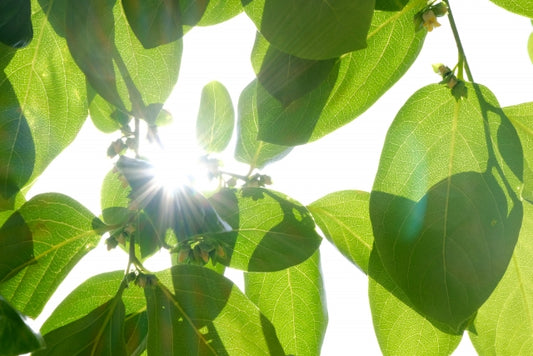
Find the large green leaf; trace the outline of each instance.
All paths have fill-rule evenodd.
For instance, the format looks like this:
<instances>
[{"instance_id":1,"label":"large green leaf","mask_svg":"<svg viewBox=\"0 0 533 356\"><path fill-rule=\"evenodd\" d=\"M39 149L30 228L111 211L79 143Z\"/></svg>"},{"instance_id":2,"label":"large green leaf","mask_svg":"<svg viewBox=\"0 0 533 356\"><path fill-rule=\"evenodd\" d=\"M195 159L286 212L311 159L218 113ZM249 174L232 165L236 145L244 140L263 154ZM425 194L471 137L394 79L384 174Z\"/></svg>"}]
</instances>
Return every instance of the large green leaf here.
<instances>
[{"instance_id":1,"label":"large green leaf","mask_svg":"<svg viewBox=\"0 0 533 356\"><path fill-rule=\"evenodd\" d=\"M322 240L315 230L315 224L308 210L303 206L280 193L260 188L244 188L240 190L225 189L210 197L210 202L223 219L232 227L229 231L209 235L221 243L225 248L227 255L223 263L228 266L253 272L264 272L281 270L300 263L310 257L317 250Z\"/></svg>"},{"instance_id":2,"label":"large green leaf","mask_svg":"<svg viewBox=\"0 0 533 356\"><path fill-rule=\"evenodd\" d=\"M197 25L202 26L206 26L213 25L229 20L243 11L242 5L240 0L209 0L207 7L201 19Z\"/></svg>"},{"instance_id":3,"label":"large green leaf","mask_svg":"<svg viewBox=\"0 0 533 356\"><path fill-rule=\"evenodd\" d=\"M126 356L126 350L124 330L125 314L125 307L119 294L81 318L52 331L44 335L46 346L44 350L34 353L35 356L52 355L66 355L115 356Z\"/></svg>"},{"instance_id":4,"label":"large green leaf","mask_svg":"<svg viewBox=\"0 0 533 356\"><path fill-rule=\"evenodd\" d=\"M475 319L469 330L469 335L476 350L482 355L533 355L533 282L530 277L533 269L533 246L532 242L533 230L533 205L524 203L524 219L519 239L515 248L514 253L506 273L490 297L478 311Z\"/></svg>"},{"instance_id":5,"label":"large green leaf","mask_svg":"<svg viewBox=\"0 0 533 356\"><path fill-rule=\"evenodd\" d=\"M526 17L533 18L533 0L490 0L495 4L509 11Z\"/></svg>"},{"instance_id":6,"label":"large green leaf","mask_svg":"<svg viewBox=\"0 0 533 356\"><path fill-rule=\"evenodd\" d=\"M261 311L273 324L276 329L277 334L286 354L299 355L319 355L327 324L327 314L326 303L320 267L320 256L318 250L313 256L300 264L277 272L250 272L245 274L245 287L246 295L259 307Z\"/></svg>"},{"instance_id":7,"label":"large green leaf","mask_svg":"<svg viewBox=\"0 0 533 356\"><path fill-rule=\"evenodd\" d=\"M271 144L258 139L259 126L258 122L257 99L257 81L252 81L241 93L238 104L237 141L235 152L235 158L239 161L249 164L253 168L262 168L268 164L283 158L292 150L292 147Z\"/></svg>"},{"instance_id":8,"label":"large green leaf","mask_svg":"<svg viewBox=\"0 0 533 356\"><path fill-rule=\"evenodd\" d=\"M400 12L375 12L368 37L368 48L346 54L337 63L338 68L333 68L324 82L309 93L285 106L260 85L256 87L255 102L259 126L259 139L271 143L285 145L296 145L315 140L335 130L351 121L361 114L377 101L407 70L416 58L422 46L425 36L425 31L414 32L413 16L426 5L426 0L412 0Z\"/></svg>"},{"instance_id":9,"label":"large green leaf","mask_svg":"<svg viewBox=\"0 0 533 356\"><path fill-rule=\"evenodd\" d=\"M332 193L323 197L307 206L316 222L328 240L333 243L346 258L355 264L364 272L368 274L368 263L372 249L373 239L372 227L370 222L369 209L369 203L370 193L360 191L346 190Z\"/></svg>"},{"instance_id":10,"label":"large green leaf","mask_svg":"<svg viewBox=\"0 0 533 356\"><path fill-rule=\"evenodd\" d=\"M172 267L171 271L174 288L174 293L156 280L145 288L149 330L147 348L149 354L160 355L284 355L272 325L261 313L257 307L229 280L217 273L208 269L195 266L182 265Z\"/></svg>"},{"instance_id":11,"label":"large green leaf","mask_svg":"<svg viewBox=\"0 0 533 356\"><path fill-rule=\"evenodd\" d=\"M17 355L30 352L44 347L44 343L41 335L33 330L27 323L25 317L14 308L0 295L0 355L7 356Z\"/></svg>"},{"instance_id":12,"label":"large green leaf","mask_svg":"<svg viewBox=\"0 0 533 356\"><path fill-rule=\"evenodd\" d=\"M207 152L220 152L225 149L231 139L233 131L235 115L230 95L228 91L223 84L217 81L212 81L204 86L202 91L200 105L196 125L196 134L199 145Z\"/></svg>"},{"instance_id":13,"label":"large green leaf","mask_svg":"<svg viewBox=\"0 0 533 356\"><path fill-rule=\"evenodd\" d=\"M31 0L4 0L0 5L0 42L12 47L17 48L25 47L33 38L33 29L31 19Z\"/></svg>"},{"instance_id":14,"label":"large green leaf","mask_svg":"<svg viewBox=\"0 0 533 356\"><path fill-rule=\"evenodd\" d=\"M151 49L145 49L135 36L128 23L122 5L114 0L90 0L80 3L68 1L66 5L66 19L67 39L70 50L76 62L85 74L91 86L96 92L120 111L130 113L139 118L151 119L154 113L149 108L150 104L164 103L176 82L178 74L182 48L180 39Z\"/></svg>"},{"instance_id":15,"label":"large green leaf","mask_svg":"<svg viewBox=\"0 0 533 356\"><path fill-rule=\"evenodd\" d=\"M410 0L376 0L375 8L376 10L391 11L397 11L402 9L409 1Z\"/></svg>"},{"instance_id":16,"label":"large green leaf","mask_svg":"<svg viewBox=\"0 0 533 356\"><path fill-rule=\"evenodd\" d=\"M0 272L0 293L6 297L18 310L35 319L57 287L76 263L88 252L96 246L100 238L100 230L102 223L88 210L80 204L69 197L56 193L47 193L36 196L27 202L6 221L0 230L0 261L2 261Z\"/></svg>"},{"instance_id":17,"label":"large green leaf","mask_svg":"<svg viewBox=\"0 0 533 356\"><path fill-rule=\"evenodd\" d=\"M338 57L345 53L365 48L367 35L374 10L374 0L339 0L332 2L321 0L302 1L298 0L243 0L244 9L248 15L265 38L276 47L284 52L303 58L312 59L326 59Z\"/></svg>"},{"instance_id":18,"label":"large green leaf","mask_svg":"<svg viewBox=\"0 0 533 356\"><path fill-rule=\"evenodd\" d=\"M428 318L446 324L454 331L462 330L475 312L489 296L505 272L518 236L522 218L522 205L514 189L520 189L523 171L523 154L518 135L500 108L494 95L485 87L467 84L468 97L456 100L447 87L440 85L426 86L415 93L400 110L388 132L370 199L370 212L376 247L387 271L412 302L417 311Z\"/></svg>"},{"instance_id":19,"label":"large green leaf","mask_svg":"<svg viewBox=\"0 0 533 356\"><path fill-rule=\"evenodd\" d=\"M63 21L58 16L62 2L39 1L33 0L32 5L33 11L32 20L35 30L36 40L23 49L16 50L0 44L0 120L0 201L10 201L20 189L26 186L42 173L48 164L73 140L80 129L87 115L85 79L70 56L65 40L56 34L51 24Z\"/></svg>"}]
</instances>

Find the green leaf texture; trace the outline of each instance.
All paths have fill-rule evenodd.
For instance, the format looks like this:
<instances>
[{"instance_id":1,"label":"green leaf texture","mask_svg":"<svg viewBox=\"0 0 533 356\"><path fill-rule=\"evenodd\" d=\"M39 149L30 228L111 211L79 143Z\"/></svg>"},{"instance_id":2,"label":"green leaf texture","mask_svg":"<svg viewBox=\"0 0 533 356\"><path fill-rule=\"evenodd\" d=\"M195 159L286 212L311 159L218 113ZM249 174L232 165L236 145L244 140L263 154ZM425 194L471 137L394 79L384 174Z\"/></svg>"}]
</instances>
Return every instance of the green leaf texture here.
<instances>
[{"instance_id":1,"label":"green leaf texture","mask_svg":"<svg viewBox=\"0 0 533 356\"><path fill-rule=\"evenodd\" d=\"M411 301L418 312L430 319L446 324L453 332L462 330L475 312L490 295L505 272L518 237L522 219L522 205L515 191L522 186L523 156L518 135L501 109L492 93L483 86L467 84L468 98L456 100L447 87L440 85L427 86L414 93L399 112L388 132L370 199L370 212L376 247L387 271Z\"/></svg>"},{"instance_id":2,"label":"green leaf texture","mask_svg":"<svg viewBox=\"0 0 533 356\"><path fill-rule=\"evenodd\" d=\"M228 20L239 14L243 11L241 0L210 0L208 3L204 13L197 25L200 26L205 26L214 25Z\"/></svg>"},{"instance_id":3,"label":"green leaf texture","mask_svg":"<svg viewBox=\"0 0 533 356\"><path fill-rule=\"evenodd\" d=\"M529 18L533 18L533 0L490 0L495 4L509 11Z\"/></svg>"}]
</instances>

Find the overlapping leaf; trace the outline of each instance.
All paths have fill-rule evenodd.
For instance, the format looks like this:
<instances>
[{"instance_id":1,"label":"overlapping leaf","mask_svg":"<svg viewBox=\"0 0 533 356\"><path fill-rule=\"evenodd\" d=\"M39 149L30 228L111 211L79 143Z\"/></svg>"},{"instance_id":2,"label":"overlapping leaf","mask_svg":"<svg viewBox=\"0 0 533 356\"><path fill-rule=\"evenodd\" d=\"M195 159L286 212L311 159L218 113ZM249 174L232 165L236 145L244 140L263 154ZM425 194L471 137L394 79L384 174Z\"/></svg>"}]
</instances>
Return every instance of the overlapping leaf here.
<instances>
[{"instance_id":1,"label":"overlapping leaf","mask_svg":"<svg viewBox=\"0 0 533 356\"><path fill-rule=\"evenodd\" d=\"M307 209L303 206L280 193L260 188L244 188L240 190L225 189L212 196L209 200L223 220L227 222L231 227L229 231L209 235L225 246L228 254L224 263L232 267L253 272L265 272L281 270L291 266L299 264L311 256L320 245L321 239L315 230L315 224Z\"/></svg>"},{"instance_id":2,"label":"overlapping leaf","mask_svg":"<svg viewBox=\"0 0 533 356\"><path fill-rule=\"evenodd\" d=\"M271 321L275 328L281 344L286 354L299 355L319 355L327 324L327 315L326 302L321 273L319 251L301 264L276 272L250 272L245 274L245 288L246 294L260 309L263 314Z\"/></svg>"},{"instance_id":3,"label":"overlapping leaf","mask_svg":"<svg viewBox=\"0 0 533 356\"><path fill-rule=\"evenodd\" d=\"M375 8L376 10L391 11L397 11L402 9L409 1L410 0L376 0Z\"/></svg>"},{"instance_id":4,"label":"overlapping leaf","mask_svg":"<svg viewBox=\"0 0 533 356\"><path fill-rule=\"evenodd\" d=\"M202 92L199 110L196 125L196 134L199 145L207 152L220 152L225 149L232 137L235 116L232 101L229 93L223 84L217 81L213 81L205 85Z\"/></svg>"},{"instance_id":5,"label":"overlapping leaf","mask_svg":"<svg viewBox=\"0 0 533 356\"><path fill-rule=\"evenodd\" d=\"M0 42L12 47L17 48L25 47L30 42L33 37L33 29L31 21L31 0L5 0L0 5Z\"/></svg>"},{"instance_id":6,"label":"overlapping leaf","mask_svg":"<svg viewBox=\"0 0 533 356\"><path fill-rule=\"evenodd\" d=\"M461 331L473 314L489 296L505 272L518 236L522 218L522 205L514 190L522 185L523 165L522 149L517 134L490 91L482 86L467 84L468 97L456 101L447 87L432 84L417 91L400 110L388 133L370 200L370 211L376 246L386 270L405 293L418 311L428 318L448 325L452 331Z\"/></svg>"},{"instance_id":7,"label":"overlapping leaf","mask_svg":"<svg viewBox=\"0 0 533 356\"><path fill-rule=\"evenodd\" d=\"M509 11L526 17L533 18L533 0L490 0L495 4Z\"/></svg>"},{"instance_id":8,"label":"overlapping leaf","mask_svg":"<svg viewBox=\"0 0 533 356\"><path fill-rule=\"evenodd\" d=\"M256 94L250 94L250 98L254 98L259 124L259 139L267 142L284 145L296 145L315 140L335 130L353 120L378 100L407 70L416 58L422 46L425 36L425 31L414 32L413 16L427 4L424 0L411 0L400 12L375 12L368 37L368 44L367 48L344 55L338 63L338 68L333 68L325 81L311 92L285 106L268 93L261 85L256 86Z\"/></svg>"},{"instance_id":9,"label":"overlapping leaf","mask_svg":"<svg viewBox=\"0 0 533 356\"><path fill-rule=\"evenodd\" d=\"M293 0L248 0L242 1L245 11L265 38L276 47L284 52L306 59L326 59L339 57L345 53L364 48L366 47L366 40L374 8L374 1L362 0L338 0L334 2L315 0L304 2Z\"/></svg>"},{"instance_id":10,"label":"overlapping leaf","mask_svg":"<svg viewBox=\"0 0 533 356\"><path fill-rule=\"evenodd\" d=\"M48 193L34 197L26 203L7 220L0 230L0 293L6 297L15 307L28 316L35 318L40 312L52 294L74 265L88 252L96 246L100 238L102 223L87 209L69 197L56 193Z\"/></svg>"},{"instance_id":11,"label":"overlapping leaf","mask_svg":"<svg viewBox=\"0 0 533 356\"><path fill-rule=\"evenodd\" d=\"M229 20L243 11L242 5L240 0L210 0L208 3L204 13L197 25L200 26L206 26L213 25Z\"/></svg>"}]
</instances>

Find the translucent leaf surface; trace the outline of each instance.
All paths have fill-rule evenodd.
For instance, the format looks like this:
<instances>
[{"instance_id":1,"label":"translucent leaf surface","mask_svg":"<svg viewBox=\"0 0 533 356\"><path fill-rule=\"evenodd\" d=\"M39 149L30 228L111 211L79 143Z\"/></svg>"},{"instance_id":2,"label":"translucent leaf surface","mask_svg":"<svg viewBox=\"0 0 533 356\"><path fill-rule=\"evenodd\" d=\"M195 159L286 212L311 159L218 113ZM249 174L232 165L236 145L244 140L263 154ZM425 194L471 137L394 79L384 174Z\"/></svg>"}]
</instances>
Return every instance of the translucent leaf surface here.
<instances>
[{"instance_id":1,"label":"translucent leaf surface","mask_svg":"<svg viewBox=\"0 0 533 356\"><path fill-rule=\"evenodd\" d=\"M280 193L260 188L245 188L241 190L225 189L212 196L209 200L219 214L231 227L231 231L210 235L218 240L223 246L227 246L225 250L228 255L223 263L235 268L251 271L259 271L263 272L280 270L301 263L312 255L320 245L321 239L316 232L313 220L306 208Z\"/></svg>"},{"instance_id":2,"label":"translucent leaf surface","mask_svg":"<svg viewBox=\"0 0 533 356\"><path fill-rule=\"evenodd\" d=\"M254 81L241 92L238 105L237 142L235 153L235 158L239 161L249 164L252 168L261 168L286 156L292 149L292 147L272 144L262 141L258 139L259 125L259 115L257 109L257 93L256 89L258 82Z\"/></svg>"},{"instance_id":3,"label":"translucent leaf surface","mask_svg":"<svg viewBox=\"0 0 533 356\"><path fill-rule=\"evenodd\" d=\"M479 310L473 323L469 330L470 339L480 355L528 355L533 354L533 282L530 277L533 269L533 246L532 242L533 230L533 205L526 203L524 207L524 219L519 239L515 248L514 253L506 273L490 297Z\"/></svg>"},{"instance_id":4,"label":"translucent leaf surface","mask_svg":"<svg viewBox=\"0 0 533 356\"><path fill-rule=\"evenodd\" d=\"M281 344L286 354L299 355L319 355L327 324L327 315L326 302L321 273L319 251L301 264L276 272L250 272L245 274L245 288L246 294L260 309L263 314L271 321L275 328Z\"/></svg>"},{"instance_id":5,"label":"translucent leaf surface","mask_svg":"<svg viewBox=\"0 0 533 356\"><path fill-rule=\"evenodd\" d=\"M234 125L235 115L230 95L228 91L223 84L217 81L213 81L204 86L202 91L199 111L196 124L196 134L199 145L207 152L220 152L225 149L231 139Z\"/></svg>"},{"instance_id":6,"label":"translucent leaf surface","mask_svg":"<svg viewBox=\"0 0 533 356\"><path fill-rule=\"evenodd\" d=\"M368 44L367 48L344 55L338 63L338 67L331 70L328 77L320 86L286 106L273 97L260 85L256 87L255 102L259 126L259 140L282 145L296 145L315 140L335 130L351 121L361 114L377 101L407 70L416 58L422 46L425 36L425 31L414 32L413 16L427 4L425 0L412 0L399 12L375 12L368 37Z\"/></svg>"},{"instance_id":7,"label":"translucent leaf surface","mask_svg":"<svg viewBox=\"0 0 533 356\"><path fill-rule=\"evenodd\" d=\"M50 162L73 140L80 129L87 115L86 90L85 78L72 59L64 39L57 35L51 23L65 23L61 16L61 2L39 1L33 0L32 5L33 11L32 20L35 30L35 34L38 39L23 49L16 50L0 44L0 120L0 162L0 201L12 199L18 191L39 176Z\"/></svg>"},{"instance_id":8,"label":"translucent leaf surface","mask_svg":"<svg viewBox=\"0 0 533 356\"><path fill-rule=\"evenodd\" d=\"M372 227L370 222L369 207L369 202L370 194L362 191L347 190L332 193L312 203L307 207L312 214L316 222L328 240L334 244L345 257L366 273L368 273L368 263L372 249L373 239Z\"/></svg>"},{"instance_id":9,"label":"translucent leaf surface","mask_svg":"<svg viewBox=\"0 0 533 356\"><path fill-rule=\"evenodd\" d=\"M387 271L420 313L430 319L445 323L454 331L461 331L473 314L489 296L505 272L520 230L522 215L522 205L514 189L520 189L523 172L523 154L518 135L501 109L492 93L485 87L467 84L468 98L456 100L447 87L439 85L426 86L415 93L400 110L388 132L370 199L370 213L376 246Z\"/></svg>"},{"instance_id":10,"label":"translucent leaf surface","mask_svg":"<svg viewBox=\"0 0 533 356\"><path fill-rule=\"evenodd\" d=\"M302 58L313 59L326 59L338 57L343 54L366 47L366 39L374 8L374 0L339 0L332 2L321 0L304 1L292 0L247 0L242 1L246 12L258 29L267 40L282 51Z\"/></svg>"},{"instance_id":11,"label":"translucent leaf surface","mask_svg":"<svg viewBox=\"0 0 533 356\"><path fill-rule=\"evenodd\" d=\"M256 306L229 280L214 271L196 266L182 265L174 266L171 270L174 287L174 293L157 281L145 288L149 330L147 348L148 354L159 355L267 355L284 355L271 323L264 317Z\"/></svg>"},{"instance_id":12,"label":"translucent leaf surface","mask_svg":"<svg viewBox=\"0 0 533 356\"><path fill-rule=\"evenodd\" d=\"M528 53L531 61L533 64L533 32L529 37L527 46L528 50Z\"/></svg>"},{"instance_id":13,"label":"translucent leaf surface","mask_svg":"<svg viewBox=\"0 0 533 356\"><path fill-rule=\"evenodd\" d=\"M69 197L56 193L47 193L36 196L27 202L6 221L0 230L0 293L22 312L34 319L40 312L52 294L74 265L88 252L96 246L100 238L99 229L102 224L92 213L80 204Z\"/></svg>"},{"instance_id":14,"label":"translucent leaf surface","mask_svg":"<svg viewBox=\"0 0 533 356\"><path fill-rule=\"evenodd\" d=\"M533 18L533 0L490 0L495 4L507 10L512 12L526 17Z\"/></svg>"},{"instance_id":15,"label":"translucent leaf surface","mask_svg":"<svg viewBox=\"0 0 533 356\"><path fill-rule=\"evenodd\" d=\"M229 20L243 11L242 5L240 0L210 0L204 13L201 19L197 25L202 26L206 26L213 25Z\"/></svg>"},{"instance_id":16,"label":"translucent leaf surface","mask_svg":"<svg viewBox=\"0 0 533 356\"><path fill-rule=\"evenodd\" d=\"M31 21L31 0L5 0L0 5L0 42L12 47L17 48L25 47L31 40L33 36L33 29Z\"/></svg>"}]
</instances>

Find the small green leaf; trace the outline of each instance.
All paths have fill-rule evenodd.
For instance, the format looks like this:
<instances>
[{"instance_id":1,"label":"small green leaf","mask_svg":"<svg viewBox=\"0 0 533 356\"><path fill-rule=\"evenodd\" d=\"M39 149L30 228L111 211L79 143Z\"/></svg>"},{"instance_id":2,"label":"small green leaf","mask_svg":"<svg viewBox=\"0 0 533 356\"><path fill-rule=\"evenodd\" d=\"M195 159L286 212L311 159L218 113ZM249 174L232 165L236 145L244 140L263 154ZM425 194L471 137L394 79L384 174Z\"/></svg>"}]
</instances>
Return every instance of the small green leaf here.
<instances>
[{"instance_id":1,"label":"small green leaf","mask_svg":"<svg viewBox=\"0 0 533 356\"><path fill-rule=\"evenodd\" d=\"M533 230L533 205L524 203L524 218L519 238L507 271L498 285L487 301L479 309L472 325L469 329L469 335L476 350L482 355L528 355L533 354L533 284L530 277L533 266L533 245L531 241Z\"/></svg>"},{"instance_id":2,"label":"small green leaf","mask_svg":"<svg viewBox=\"0 0 533 356\"><path fill-rule=\"evenodd\" d=\"M33 30L31 18L31 0L4 0L0 5L0 42L15 48L21 48L27 46L33 37Z\"/></svg>"},{"instance_id":3,"label":"small green leaf","mask_svg":"<svg viewBox=\"0 0 533 356\"><path fill-rule=\"evenodd\" d=\"M44 350L34 353L35 356L54 355L66 355L71 354L75 355L108 356L126 356L126 349L124 332L125 312L125 307L119 294L95 309L80 319L69 323L44 335L46 346Z\"/></svg>"},{"instance_id":4,"label":"small green leaf","mask_svg":"<svg viewBox=\"0 0 533 356\"><path fill-rule=\"evenodd\" d=\"M257 92L256 88L258 85L257 81L252 81L242 92L239 99L238 108L238 115L237 130L238 134L235 152L235 157L238 161L249 164L253 168L263 168L268 164L281 159L291 152L292 147L271 144L258 139L258 123L257 100Z\"/></svg>"},{"instance_id":5,"label":"small green leaf","mask_svg":"<svg viewBox=\"0 0 533 356\"><path fill-rule=\"evenodd\" d=\"M264 272L280 270L303 262L315 252L321 243L321 239L315 229L315 225L311 216L305 207L280 193L260 188L244 188L240 190L225 189L212 196L209 200L223 220L227 222L231 227L230 231L208 234L225 246L226 260L220 262L232 267L252 272Z\"/></svg>"},{"instance_id":6,"label":"small green leaf","mask_svg":"<svg viewBox=\"0 0 533 356\"><path fill-rule=\"evenodd\" d=\"M228 20L239 14L244 10L241 4L241 0L210 0L204 13L201 19L197 25L200 26L205 26L214 25Z\"/></svg>"},{"instance_id":7,"label":"small green leaf","mask_svg":"<svg viewBox=\"0 0 533 356\"><path fill-rule=\"evenodd\" d=\"M373 242L373 235L369 212L369 202L370 194L366 192L346 190L332 193L312 203L307 207L318 225L328 240L334 244L345 257L361 269L363 272L368 273L368 264Z\"/></svg>"},{"instance_id":8,"label":"small green leaf","mask_svg":"<svg viewBox=\"0 0 533 356\"><path fill-rule=\"evenodd\" d=\"M409 1L410 0L376 0L375 9L375 10L390 11L398 11L402 9Z\"/></svg>"},{"instance_id":9,"label":"small green leaf","mask_svg":"<svg viewBox=\"0 0 533 356\"><path fill-rule=\"evenodd\" d=\"M235 115L230 95L224 85L217 81L212 81L204 86L202 92L200 105L196 125L196 130L197 140L200 146L207 152L220 152L224 150L231 140L234 124L234 119Z\"/></svg>"},{"instance_id":10,"label":"small green leaf","mask_svg":"<svg viewBox=\"0 0 533 356\"><path fill-rule=\"evenodd\" d=\"M533 18L533 0L490 0L495 4L509 11L529 18Z\"/></svg>"},{"instance_id":11,"label":"small green leaf","mask_svg":"<svg viewBox=\"0 0 533 356\"><path fill-rule=\"evenodd\" d=\"M529 37L527 47L529 56L532 63L533 63L533 32Z\"/></svg>"},{"instance_id":12,"label":"small green leaf","mask_svg":"<svg viewBox=\"0 0 533 356\"><path fill-rule=\"evenodd\" d=\"M15 307L34 319L40 312L54 291L76 263L88 252L94 248L100 239L99 231L102 224L92 213L80 204L69 197L56 193L46 193L34 197L27 202L8 219L0 230L0 259L3 265L0 276L0 293L6 297Z\"/></svg>"},{"instance_id":13,"label":"small green leaf","mask_svg":"<svg viewBox=\"0 0 533 356\"><path fill-rule=\"evenodd\" d=\"M320 267L320 256L318 250L314 255L300 264L277 272L250 272L245 274L245 287L246 295L259 307L261 311L273 324L281 344L286 354L299 355L319 355L327 324L327 316L326 301Z\"/></svg>"},{"instance_id":14,"label":"small green leaf","mask_svg":"<svg viewBox=\"0 0 533 356\"><path fill-rule=\"evenodd\" d=\"M294 0L248 0L243 2L245 11L255 24L259 31L269 42L282 51L302 58L318 60L336 58L346 53L366 47L366 40L374 9L374 0L339 0L332 2L321 0L300 1Z\"/></svg>"},{"instance_id":15,"label":"small green leaf","mask_svg":"<svg viewBox=\"0 0 533 356\"><path fill-rule=\"evenodd\" d=\"M249 95L254 97L253 109L257 114L258 138L263 141L275 144L293 146L316 140L352 121L371 106L395 83L400 79L417 57L425 37L426 31L416 32L413 23L413 16L426 5L426 0L412 0L399 12L375 12L368 37L368 48L343 55L322 84L307 94L285 106L260 85L256 87L257 92Z\"/></svg>"},{"instance_id":16,"label":"small green leaf","mask_svg":"<svg viewBox=\"0 0 533 356\"><path fill-rule=\"evenodd\" d=\"M111 133L116 131L127 125L130 119L129 114L118 108L104 99L100 95L99 96L93 88L88 85L89 105L89 114L92 121L96 128L105 133Z\"/></svg>"},{"instance_id":17,"label":"small green leaf","mask_svg":"<svg viewBox=\"0 0 533 356\"><path fill-rule=\"evenodd\" d=\"M37 332L36 332L27 324L25 316L23 315L14 308L0 295L0 355L7 356L17 355L37 350L44 347L44 343L41 335Z\"/></svg>"},{"instance_id":18,"label":"small green leaf","mask_svg":"<svg viewBox=\"0 0 533 356\"><path fill-rule=\"evenodd\" d=\"M283 351L272 326L255 305L229 280L214 271L196 266L180 265L172 267L171 271L174 287L174 294L158 281L145 288L148 320L148 340L147 344L148 354L159 355L176 355L180 354L195 355L284 355Z\"/></svg>"},{"instance_id":19,"label":"small green leaf","mask_svg":"<svg viewBox=\"0 0 533 356\"><path fill-rule=\"evenodd\" d=\"M506 270L519 233L522 219L522 204L514 189L521 189L523 172L523 154L518 135L499 106L495 97L487 88L477 85L466 84L469 97L457 100L445 85L432 85L424 87L411 96L399 112L388 132L370 199L370 213L376 246L386 270L411 301L418 312L429 319L444 323L454 332L462 331L475 312L491 294Z\"/></svg>"}]
</instances>

